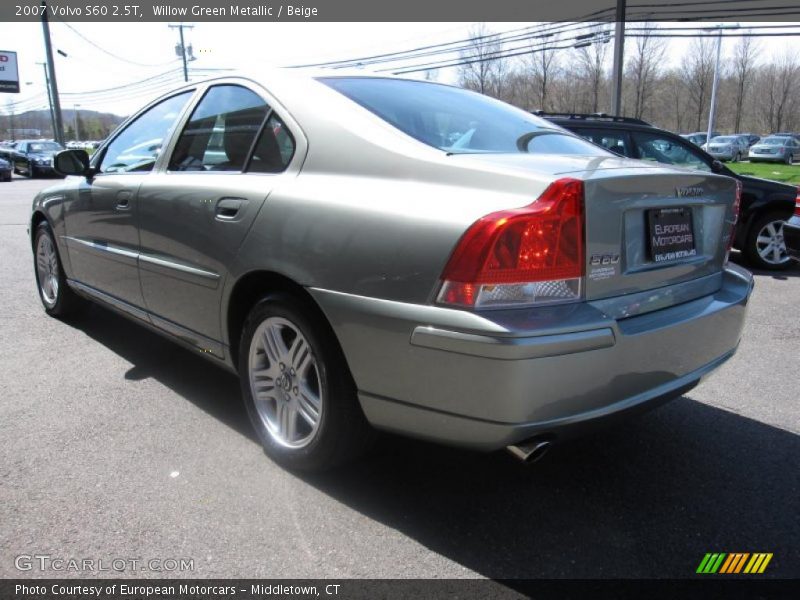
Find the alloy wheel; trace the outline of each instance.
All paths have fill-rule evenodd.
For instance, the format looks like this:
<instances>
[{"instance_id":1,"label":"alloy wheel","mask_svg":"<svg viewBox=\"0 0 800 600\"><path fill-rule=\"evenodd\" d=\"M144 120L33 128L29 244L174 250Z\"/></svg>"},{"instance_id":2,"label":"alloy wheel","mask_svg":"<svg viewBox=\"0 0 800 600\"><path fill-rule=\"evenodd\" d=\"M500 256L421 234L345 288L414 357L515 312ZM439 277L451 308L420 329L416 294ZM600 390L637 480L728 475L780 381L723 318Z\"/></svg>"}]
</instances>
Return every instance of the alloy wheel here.
<instances>
[{"instance_id":1,"label":"alloy wheel","mask_svg":"<svg viewBox=\"0 0 800 600\"><path fill-rule=\"evenodd\" d=\"M298 327L286 319L279 317L269 317L260 324L252 339L249 356L248 371L251 394L259 417L272 438L280 445L290 448L302 448L311 443L318 432L325 403L317 360L307 340Z\"/></svg>"},{"instance_id":2,"label":"alloy wheel","mask_svg":"<svg viewBox=\"0 0 800 600\"><path fill-rule=\"evenodd\" d=\"M756 245L759 256L766 262L773 265L779 265L787 263L790 259L787 253L783 233L784 220L776 220L767 223L759 232L756 241Z\"/></svg>"},{"instance_id":3,"label":"alloy wheel","mask_svg":"<svg viewBox=\"0 0 800 600\"><path fill-rule=\"evenodd\" d=\"M43 300L48 307L54 306L58 300L59 282L59 271L57 254L51 238L47 235L40 235L37 243L36 258L37 271L39 284Z\"/></svg>"}]
</instances>

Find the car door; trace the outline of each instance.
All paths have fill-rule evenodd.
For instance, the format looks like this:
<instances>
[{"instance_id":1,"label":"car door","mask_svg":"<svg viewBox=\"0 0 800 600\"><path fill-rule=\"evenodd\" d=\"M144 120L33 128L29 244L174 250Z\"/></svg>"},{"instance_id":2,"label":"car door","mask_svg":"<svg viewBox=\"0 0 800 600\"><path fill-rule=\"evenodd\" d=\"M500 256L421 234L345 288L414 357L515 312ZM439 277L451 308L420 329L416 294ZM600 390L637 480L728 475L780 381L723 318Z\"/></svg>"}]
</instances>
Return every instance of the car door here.
<instances>
[{"instance_id":1,"label":"car door","mask_svg":"<svg viewBox=\"0 0 800 600\"><path fill-rule=\"evenodd\" d=\"M218 84L208 88L188 119L175 143L169 162L164 170L147 178L139 190L141 252L140 257L141 288L153 323L204 350L222 357L220 309L222 291L231 263L266 198L279 181L294 152L294 140L281 119L258 92L238 84Z\"/></svg>"},{"instance_id":2,"label":"car door","mask_svg":"<svg viewBox=\"0 0 800 600\"><path fill-rule=\"evenodd\" d=\"M180 117L193 92L185 91L161 101L143 111L110 141L97 155L92 163L96 171L94 177L82 179L71 201L66 203L65 216L66 241L74 278L86 291L103 294L106 300L129 312L142 316L143 300L138 272L138 258L139 246L137 193L142 181L148 177L164 143Z\"/></svg>"}]
</instances>

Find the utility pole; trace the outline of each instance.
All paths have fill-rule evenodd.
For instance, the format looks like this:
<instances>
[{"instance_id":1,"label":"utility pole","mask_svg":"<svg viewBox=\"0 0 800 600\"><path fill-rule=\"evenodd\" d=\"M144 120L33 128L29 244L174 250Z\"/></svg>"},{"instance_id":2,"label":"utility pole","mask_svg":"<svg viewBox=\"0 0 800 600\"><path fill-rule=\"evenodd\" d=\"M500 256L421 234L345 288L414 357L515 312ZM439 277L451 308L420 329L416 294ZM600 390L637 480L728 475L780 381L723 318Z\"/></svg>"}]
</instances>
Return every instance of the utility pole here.
<instances>
[{"instance_id":1,"label":"utility pole","mask_svg":"<svg viewBox=\"0 0 800 600\"><path fill-rule=\"evenodd\" d=\"M74 126L75 140L79 142L81 138L79 130L78 107L80 107L80 104L74 104L73 111L74 122Z\"/></svg>"},{"instance_id":2,"label":"utility pole","mask_svg":"<svg viewBox=\"0 0 800 600\"><path fill-rule=\"evenodd\" d=\"M184 35L184 28L189 29L193 29L194 26L181 23L177 25L169 25L169 29L178 29L180 41L176 48L176 54L182 59L183 67L184 81L188 83L188 69L187 62L195 60L193 53L191 44L187 48L185 44Z\"/></svg>"},{"instance_id":3,"label":"utility pole","mask_svg":"<svg viewBox=\"0 0 800 600\"><path fill-rule=\"evenodd\" d=\"M715 109L718 81L721 50L722 30L738 28L738 24L733 25L719 25L713 28L706 28L705 31L713 31L715 28L718 32L716 50L716 58L712 88L712 93L710 103L706 144L710 143L714 126L715 114Z\"/></svg>"},{"instance_id":4,"label":"utility pole","mask_svg":"<svg viewBox=\"0 0 800 600\"><path fill-rule=\"evenodd\" d=\"M48 81L48 93L49 91L55 141L64 146L64 140L61 110L56 79L47 13L47 4L45 0L42 0L41 4L42 8L42 24L46 55L46 77Z\"/></svg>"},{"instance_id":5,"label":"utility pole","mask_svg":"<svg viewBox=\"0 0 800 600\"><path fill-rule=\"evenodd\" d=\"M621 116L622 77L623 73L624 45L625 26L626 0L617 0L615 22L615 40L613 62L612 105L612 115Z\"/></svg>"},{"instance_id":6,"label":"utility pole","mask_svg":"<svg viewBox=\"0 0 800 600\"><path fill-rule=\"evenodd\" d=\"M56 125L54 109L52 98L50 83L50 79L48 74L47 63L36 63L39 64L43 67L45 81L45 85L47 90L49 111L50 115L51 123L51 127L53 134L54 139L56 139Z\"/></svg>"}]
</instances>

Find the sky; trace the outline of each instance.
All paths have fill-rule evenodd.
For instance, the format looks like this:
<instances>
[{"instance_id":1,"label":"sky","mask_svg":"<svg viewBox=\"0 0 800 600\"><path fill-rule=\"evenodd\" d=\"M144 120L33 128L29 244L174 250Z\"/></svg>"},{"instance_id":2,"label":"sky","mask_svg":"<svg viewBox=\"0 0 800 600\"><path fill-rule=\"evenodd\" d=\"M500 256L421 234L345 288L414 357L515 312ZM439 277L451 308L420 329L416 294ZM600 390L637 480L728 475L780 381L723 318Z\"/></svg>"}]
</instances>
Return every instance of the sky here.
<instances>
[{"instance_id":1,"label":"sky","mask_svg":"<svg viewBox=\"0 0 800 600\"><path fill-rule=\"evenodd\" d=\"M53 21L50 28L54 47L68 56L54 55L62 109L81 108L126 115L182 81L181 62L175 54L178 32L164 23L68 23ZM475 23L284 23L199 23L185 32L187 42L192 44L196 60L189 64L194 69L234 68L255 71L264 66L287 66L403 50L467 37ZM0 94L0 112L7 113L13 107L15 112L48 107L43 71L44 51L42 29L40 23L0 23L0 49L18 52L21 94ZM796 44L797 37L761 39L762 55L783 51L789 39ZM667 59L677 64L688 44L688 40L671 41ZM486 26L497 33L536 23L490 23ZM442 69L437 74L439 81L455 82L456 69ZM152 77L156 78L146 85L126 90L124 85ZM100 94L78 96L74 94L123 87ZM732 48L733 42L728 40L722 47ZM213 75L213 70L193 78Z\"/></svg>"}]
</instances>

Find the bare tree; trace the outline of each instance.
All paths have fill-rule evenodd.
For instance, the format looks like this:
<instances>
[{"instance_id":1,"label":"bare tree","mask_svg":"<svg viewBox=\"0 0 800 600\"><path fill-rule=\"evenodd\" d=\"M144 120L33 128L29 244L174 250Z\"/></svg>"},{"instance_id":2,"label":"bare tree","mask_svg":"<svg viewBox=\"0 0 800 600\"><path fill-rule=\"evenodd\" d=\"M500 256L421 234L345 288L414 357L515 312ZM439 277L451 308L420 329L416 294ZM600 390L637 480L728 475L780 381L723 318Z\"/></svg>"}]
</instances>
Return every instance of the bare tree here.
<instances>
[{"instance_id":1,"label":"bare tree","mask_svg":"<svg viewBox=\"0 0 800 600\"><path fill-rule=\"evenodd\" d=\"M525 64L526 70L529 74L533 93L533 101L537 108L546 111L550 110L550 93L552 84L559 70L557 43L556 38L547 38L546 43L532 42L530 48L532 53L526 57Z\"/></svg>"},{"instance_id":2,"label":"bare tree","mask_svg":"<svg viewBox=\"0 0 800 600\"><path fill-rule=\"evenodd\" d=\"M643 32L635 39L632 56L630 56L628 66L628 77L633 88L633 112L635 117L641 119L653 94L654 88L659 75L659 71L663 61L666 46L663 38L653 37L653 33L658 33L658 28L645 23Z\"/></svg>"},{"instance_id":3,"label":"bare tree","mask_svg":"<svg viewBox=\"0 0 800 600\"><path fill-rule=\"evenodd\" d=\"M740 131L746 94L753 75L753 68L755 64L755 58L758 53L758 43L751 37L741 37L734 49L734 54L732 64L732 73L735 86L734 99L735 97L734 120L734 132Z\"/></svg>"},{"instance_id":4,"label":"bare tree","mask_svg":"<svg viewBox=\"0 0 800 600\"><path fill-rule=\"evenodd\" d=\"M459 81L461 86L485 94L497 95L502 85L502 81L506 68L504 61L499 55L503 47L502 41L482 23L471 29L468 47L460 52L461 59L467 63L459 66Z\"/></svg>"},{"instance_id":5,"label":"bare tree","mask_svg":"<svg viewBox=\"0 0 800 600\"><path fill-rule=\"evenodd\" d=\"M594 40L592 44L578 49L577 59L580 72L588 85L590 100L590 112L599 112L599 102L600 92L604 82L606 57L608 52L608 42L610 38L608 33L597 28L594 32Z\"/></svg>"},{"instance_id":6,"label":"bare tree","mask_svg":"<svg viewBox=\"0 0 800 600\"><path fill-rule=\"evenodd\" d=\"M714 61L713 54L713 40L706 38L694 38L690 48L683 60L681 69L683 78L686 84L691 105L696 117L694 127L699 130L710 99L711 89L713 82Z\"/></svg>"}]
</instances>

